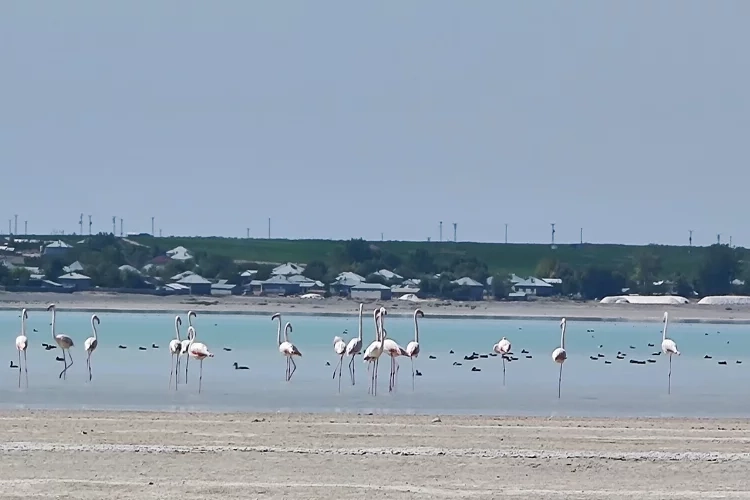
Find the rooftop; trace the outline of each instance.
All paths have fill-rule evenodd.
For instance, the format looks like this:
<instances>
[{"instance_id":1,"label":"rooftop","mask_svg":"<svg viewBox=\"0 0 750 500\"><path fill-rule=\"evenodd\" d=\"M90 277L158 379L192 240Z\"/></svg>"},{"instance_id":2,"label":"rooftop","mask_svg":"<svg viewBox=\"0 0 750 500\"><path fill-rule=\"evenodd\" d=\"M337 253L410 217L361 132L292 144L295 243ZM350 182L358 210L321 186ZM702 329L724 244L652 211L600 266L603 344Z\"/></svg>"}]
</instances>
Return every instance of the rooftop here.
<instances>
[{"instance_id":1,"label":"rooftop","mask_svg":"<svg viewBox=\"0 0 750 500\"><path fill-rule=\"evenodd\" d=\"M85 275L76 272L72 272L67 274L66 274L59 277L58 279L79 280L90 280L91 278Z\"/></svg>"}]
</instances>

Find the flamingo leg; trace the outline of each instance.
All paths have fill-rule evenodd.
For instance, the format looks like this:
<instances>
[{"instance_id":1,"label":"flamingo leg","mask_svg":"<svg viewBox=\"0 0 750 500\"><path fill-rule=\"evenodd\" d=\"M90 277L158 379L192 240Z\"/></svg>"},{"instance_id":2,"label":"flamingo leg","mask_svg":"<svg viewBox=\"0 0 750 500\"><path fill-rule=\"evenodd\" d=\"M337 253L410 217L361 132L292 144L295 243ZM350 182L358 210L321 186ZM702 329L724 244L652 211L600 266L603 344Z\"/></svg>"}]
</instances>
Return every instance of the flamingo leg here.
<instances>
[{"instance_id":1,"label":"flamingo leg","mask_svg":"<svg viewBox=\"0 0 750 500\"><path fill-rule=\"evenodd\" d=\"M170 376L168 389L169 387L171 390L173 376L174 372L175 359L175 355L173 353L172 356L170 367Z\"/></svg>"},{"instance_id":2,"label":"flamingo leg","mask_svg":"<svg viewBox=\"0 0 750 500\"><path fill-rule=\"evenodd\" d=\"M375 396L377 392L378 375L379 361L379 357L375 360L373 376L374 377L373 390L373 396Z\"/></svg>"},{"instance_id":3,"label":"flamingo leg","mask_svg":"<svg viewBox=\"0 0 750 500\"><path fill-rule=\"evenodd\" d=\"M189 383L188 382L188 373L189 359L190 359L189 355L186 355L186 359L185 376L185 384Z\"/></svg>"},{"instance_id":4,"label":"flamingo leg","mask_svg":"<svg viewBox=\"0 0 750 500\"><path fill-rule=\"evenodd\" d=\"M199 394L200 394L202 386L202 364L203 360L201 358L200 362L199 377Z\"/></svg>"},{"instance_id":5,"label":"flamingo leg","mask_svg":"<svg viewBox=\"0 0 750 500\"><path fill-rule=\"evenodd\" d=\"M561 396L561 385L562 375L563 365L561 362L560 367L559 377L558 384L558 398L562 397Z\"/></svg>"},{"instance_id":6,"label":"flamingo leg","mask_svg":"<svg viewBox=\"0 0 750 500\"><path fill-rule=\"evenodd\" d=\"M343 358L343 356L342 356L336 366L334 367L332 379L336 379L336 375L340 365L341 365Z\"/></svg>"},{"instance_id":7,"label":"flamingo leg","mask_svg":"<svg viewBox=\"0 0 750 500\"><path fill-rule=\"evenodd\" d=\"M24 363L24 367L26 382L26 386L28 389L28 375L27 358L27 354L25 349L23 353Z\"/></svg>"},{"instance_id":8,"label":"flamingo leg","mask_svg":"<svg viewBox=\"0 0 750 500\"><path fill-rule=\"evenodd\" d=\"M296 364L294 361L292 356L290 356L289 359L291 363L292 367L292 368L291 372L289 376L289 380L291 380L292 377L294 372L296 371Z\"/></svg>"},{"instance_id":9,"label":"flamingo leg","mask_svg":"<svg viewBox=\"0 0 750 500\"><path fill-rule=\"evenodd\" d=\"M503 355L502 354L503 372L503 386L505 386L506 382L506 369L505 356Z\"/></svg>"},{"instance_id":10,"label":"flamingo leg","mask_svg":"<svg viewBox=\"0 0 750 500\"><path fill-rule=\"evenodd\" d=\"M87 358L87 362L89 374L89 381L93 380L92 379L91 357L91 352L89 352Z\"/></svg>"},{"instance_id":11,"label":"flamingo leg","mask_svg":"<svg viewBox=\"0 0 750 500\"><path fill-rule=\"evenodd\" d=\"M18 387L21 388L21 351L19 348L18 353Z\"/></svg>"},{"instance_id":12,"label":"flamingo leg","mask_svg":"<svg viewBox=\"0 0 750 500\"><path fill-rule=\"evenodd\" d=\"M286 364L285 377L285 381L289 381L289 372L290 368L289 357L286 357Z\"/></svg>"},{"instance_id":13,"label":"flamingo leg","mask_svg":"<svg viewBox=\"0 0 750 500\"><path fill-rule=\"evenodd\" d=\"M59 377L61 379L63 378L63 374L64 375L67 368L66 351L64 348L62 351L63 352L64 364L64 369L60 372Z\"/></svg>"},{"instance_id":14,"label":"flamingo leg","mask_svg":"<svg viewBox=\"0 0 750 500\"><path fill-rule=\"evenodd\" d=\"M351 377L352 385L355 385L355 376L354 369L355 363L354 363L356 355L352 355L351 360L349 364L349 368Z\"/></svg>"},{"instance_id":15,"label":"flamingo leg","mask_svg":"<svg viewBox=\"0 0 750 500\"><path fill-rule=\"evenodd\" d=\"M670 354L669 357L669 363L668 382L668 394L671 394L671 383L672 363L672 354Z\"/></svg>"},{"instance_id":16,"label":"flamingo leg","mask_svg":"<svg viewBox=\"0 0 750 500\"><path fill-rule=\"evenodd\" d=\"M342 376L343 360L344 354L342 354L340 359L339 366L339 371L338 375L339 379L339 385L338 389L340 393L341 387L341 380Z\"/></svg>"},{"instance_id":17,"label":"flamingo leg","mask_svg":"<svg viewBox=\"0 0 750 500\"><path fill-rule=\"evenodd\" d=\"M409 359L411 359L412 371L412 384L413 392L415 389L415 378L414 361L413 357Z\"/></svg>"},{"instance_id":18,"label":"flamingo leg","mask_svg":"<svg viewBox=\"0 0 750 500\"><path fill-rule=\"evenodd\" d=\"M179 382L179 378L180 360L180 353L176 353L175 373L175 388L176 390L176 386Z\"/></svg>"}]
</instances>

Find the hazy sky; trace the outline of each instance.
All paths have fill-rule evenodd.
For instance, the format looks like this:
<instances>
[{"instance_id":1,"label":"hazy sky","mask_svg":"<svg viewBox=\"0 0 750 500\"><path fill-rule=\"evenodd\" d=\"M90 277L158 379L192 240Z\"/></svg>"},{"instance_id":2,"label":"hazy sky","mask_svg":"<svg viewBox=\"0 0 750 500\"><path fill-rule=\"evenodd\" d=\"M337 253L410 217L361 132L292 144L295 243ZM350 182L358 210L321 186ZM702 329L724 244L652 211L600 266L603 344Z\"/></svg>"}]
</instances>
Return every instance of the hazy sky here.
<instances>
[{"instance_id":1,"label":"hazy sky","mask_svg":"<svg viewBox=\"0 0 750 500\"><path fill-rule=\"evenodd\" d=\"M452 237L452 222L458 222L458 240L502 241L506 222L511 241L549 242L551 221L556 223L556 241L578 241L580 226L589 242L687 243L688 229L694 229L694 244L714 243L717 233L739 245L749 245L747 196L750 189L750 58L750 1L586 1L570 2L398 0L369 2L339 1L51 1L8 0L0 3L0 166L4 183L0 205L0 230L7 232L7 219L19 213L19 233L28 219L30 232L77 231L79 213L93 214L94 232L111 230L111 216L124 217L126 231L149 231L152 214L164 234L244 236L248 226L252 235L265 237L270 216L273 237L334 238L438 239L438 221L444 220L444 238Z\"/></svg>"}]
</instances>

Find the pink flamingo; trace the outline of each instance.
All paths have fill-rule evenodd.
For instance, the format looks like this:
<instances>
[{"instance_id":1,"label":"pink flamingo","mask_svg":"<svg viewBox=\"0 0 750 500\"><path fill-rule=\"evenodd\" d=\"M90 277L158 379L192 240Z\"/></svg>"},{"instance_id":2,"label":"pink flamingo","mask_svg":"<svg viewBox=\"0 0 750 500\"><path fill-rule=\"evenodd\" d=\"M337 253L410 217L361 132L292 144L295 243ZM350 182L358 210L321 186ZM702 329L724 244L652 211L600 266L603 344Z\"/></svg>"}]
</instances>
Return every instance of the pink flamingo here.
<instances>
[{"instance_id":1,"label":"pink flamingo","mask_svg":"<svg viewBox=\"0 0 750 500\"><path fill-rule=\"evenodd\" d=\"M380 319L383 342L383 349L391 358L391 365L389 387L389 392L395 391L396 385L396 376L399 369L398 363L396 359L399 356L407 356L406 350L393 340L386 338L387 334L383 324L383 319L385 308L381 306L381 315Z\"/></svg>"},{"instance_id":2,"label":"pink flamingo","mask_svg":"<svg viewBox=\"0 0 750 500\"><path fill-rule=\"evenodd\" d=\"M506 375L506 366L505 362L506 360L506 356L510 353L511 349L511 343L506 337L502 337L498 343L493 346L493 351L498 354L500 354L502 358L503 368L503 384L505 387Z\"/></svg>"},{"instance_id":3,"label":"pink flamingo","mask_svg":"<svg viewBox=\"0 0 750 500\"><path fill-rule=\"evenodd\" d=\"M415 383L415 379L414 360L418 357L420 352L419 339L419 334L418 317L424 317L424 312L420 309L416 309L414 313L415 339L407 344L406 351L406 355L411 359L412 369L412 385L414 390Z\"/></svg>"},{"instance_id":4,"label":"pink flamingo","mask_svg":"<svg viewBox=\"0 0 750 500\"><path fill-rule=\"evenodd\" d=\"M567 354L564 347L565 343L566 321L565 317L560 322L561 330L561 343L560 347L555 349L552 354L553 360L560 365L560 370L558 384L558 398L560 398L561 392L561 384L563 365L567 358Z\"/></svg>"},{"instance_id":5,"label":"pink flamingo","mask_svg":"<svg viewBox=\"0 0 750 500\"><path fill-rule=\"evenodd\" d=\"M668 394L671 394L671 383L672 361L672 356L675 355L679 356L680 352L677 348L676 343L671 339L667 338L668 312L664 312L663 319L664 326L663 327L663 338L662 342L661 347L663 353L669 356L668 388Z\"/></svg>"},{"instance_id":6,"label":"pink flamingo","mask_svg":"<svg viewBox=\"0 0 750 500\"><path fill-rule=\"evenodd\" d=\"M339 393L341 389L341 374L343 362L343 358L346 353L346 349L347 345L341 337L335 336L333 340L334 351L339 357L339 361L333 372L333 378L335 379L338 371L339 382L338 387Z\"/></svg>"},{"instance_id":7,"label":"pink flamingo","mask_svg":"<svg viewBox=\"0 0 750 500\"><path fill-rule=\"evenodd\" d=\"M368 363L368 373L372 363L373 367L373 371L371 375L371 383L368 392L372 394L373 396L376 395L377 383L378 361L383 352L383 348L381 339L380 324L379 322L381 314L381 310L375 308L374 312L375 328L375 340L366 349L363 356L363 361Z\"/></svg>"},{"instance_id":8,"label":"pink flamingo","mask_svg":"<svg viewBox=\"0 0 750 500\"><path fill-rule=\"evenodd\" d=\"M18 387L21 388L21 353L23 352L23 361L26 377L26 386L28 389L27 353L28 341L26 334L26 320L28 317L27 309L23 307L21 318L22 319L21 326L21 334L15 339L15 345L18 351Z\"/></svg>"},{"instance_id":9,"label":"pink flamingo","mask_svg":"<svg viewBox=\"0 0 750 500\"><path fill-rule=\"evenodd\" d=\"M52 312L52 321L51 325L52 329L52 335L54 340L63 352L63 356L64 368L59 375L59 378L66 379L66 373L68 369L72 367L73 363L72 357L70 353L70 348L74 346L72 338L65 334L55 334L56 314L56 309L55 304L50 304L47 309L47 310ZM66 354L70 360L70 364L67 363Z\"/></svg>"},{"instance_id":10,"label":"pink flamingo","mask_svg":"<svg viewBox=\"0 0 750 500\"><path fill-rule=\"evenodd\" d=\"M349 369L352 385L355 385L354 361L357 354L360 354L363 346L363 340L362 336L363 332L363 310L364 304L360 303L359 306L359 322L358 337L351 339L346 347L346 355L351 357L349 364Z\"/></svg>"},{"instance_id":11,"label":"pink flamingo","mask_svg":"<svg viewBox=\"0 0 750 500\"><path fill-rule=\"evenodd\" d=\"M192 341L188 349L188 356L200 361L199 378L199 393L201 392L202 382L202 363L205 358L210 357L214 357L214 354L210 352L205 344L199 342L195 342L195 336L196 336L194 327L189 326L187 334Z\"/></svg>"},{"instance_id":12,"label":"pink flamingo","mask_svg":"<svg viewBox=\"0 0 750 500\"><path fill-rule=\"evenodd\" d=\"M277 339L279 352L286 357L287 361L285 380L290 381L293 374L296 370L296 364L293 359L294 356L302 356L296 346L289 341L288 334L289 332L293 331L291 323L287 322L284 329L284 339L282 342L281 331L281 313L276 313L272 316L271 320L278 319L279 323L277 333Z\"/></svg>"}]
</instances>

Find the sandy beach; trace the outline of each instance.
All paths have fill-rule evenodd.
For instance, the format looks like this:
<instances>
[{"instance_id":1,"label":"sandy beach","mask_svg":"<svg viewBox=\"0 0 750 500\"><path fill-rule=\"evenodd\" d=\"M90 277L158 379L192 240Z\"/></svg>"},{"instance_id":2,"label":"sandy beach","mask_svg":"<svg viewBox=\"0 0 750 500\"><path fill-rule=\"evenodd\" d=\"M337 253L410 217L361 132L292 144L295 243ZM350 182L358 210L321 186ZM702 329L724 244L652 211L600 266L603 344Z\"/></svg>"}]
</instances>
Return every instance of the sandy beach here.
<instances>
[{"instance_id":1,"label":"sandy beach","mask_svg":"<svg viewBox=\"0 0 750 500\"><path fill-rule=\"evenodd\" d=\"M194 297L188 296L157 296L84 292L70 294L48 293L16 293L0 292L0 310L27 308L41 310L54 301L58 306L58 310L74 310L90 312L171 312L192 309L199 312L222 314L232 313L265 315L280 312L289 315L319 315L340 316L357 314L358 302L340 298L331 298L318 300L294 298L227 296ZM425 301L417 303L397 300L385 302L391 315L410 315L416 307L420 307L429 317L440 318L531 319L557 319L564 317L574 320L607 321L660 321L663 311L669 311L673 322L750 323L750 306L712 306L692 304L674 306L619 304L603 304L592 302L552 301L516 302L501 302L491 301L469 302Z\"/></svg>"},{"instance_id":2,"label":"sandy beach","mask_svg":"<svg viewBox=\"0 0 750 500\"><path fill-rule=\"evenodd\" d=\"M271 499L366 498L400 499L513 498L521 499L750 498L750 486L745 477L749 463L750 422L729 420L542 419L526 418L440 417L331 415L13 411L0 413L0 483L0 498L14 498L153 499L258 498Z\"/></svg>"}]
</instances>

